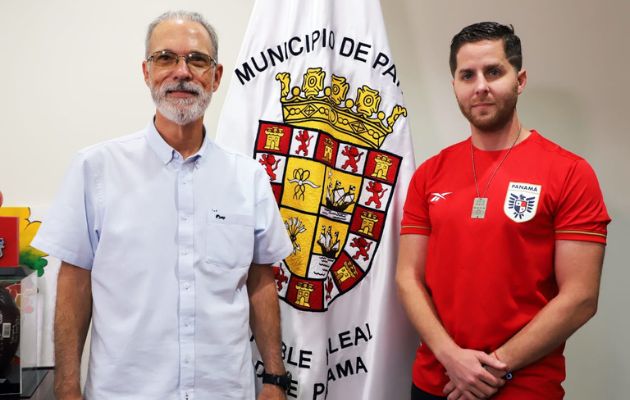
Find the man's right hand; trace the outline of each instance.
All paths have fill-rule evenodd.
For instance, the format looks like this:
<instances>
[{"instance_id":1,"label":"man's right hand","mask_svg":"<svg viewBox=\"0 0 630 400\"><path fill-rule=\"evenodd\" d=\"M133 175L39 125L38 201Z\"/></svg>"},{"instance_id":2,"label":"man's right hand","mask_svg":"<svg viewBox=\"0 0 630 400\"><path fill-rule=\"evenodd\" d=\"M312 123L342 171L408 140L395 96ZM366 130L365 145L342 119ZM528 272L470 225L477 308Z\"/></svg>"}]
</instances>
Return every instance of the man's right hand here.
<instances>
[{"instance_id":1,"label":"man's right hand","mask_svg":"<svg viewBox=\"0 0 630 400\"><path fill-rule=\"evenodd\" d=\"M457 348L445 356L440 360L445 368L450 379L449 383L444 388L444 393L450 398L458 398L461 394L463 399L470 398L488 398L496 393L500 387L504 385L505 381L491 373L487 368L491 368L500 376L507 372L507 366L496 358L481 351L467 349ZM462 396L468 392L476 397L470 397ZM456 397L450 397L455 394L459 395Z\"/></svg>"}]
</instances>

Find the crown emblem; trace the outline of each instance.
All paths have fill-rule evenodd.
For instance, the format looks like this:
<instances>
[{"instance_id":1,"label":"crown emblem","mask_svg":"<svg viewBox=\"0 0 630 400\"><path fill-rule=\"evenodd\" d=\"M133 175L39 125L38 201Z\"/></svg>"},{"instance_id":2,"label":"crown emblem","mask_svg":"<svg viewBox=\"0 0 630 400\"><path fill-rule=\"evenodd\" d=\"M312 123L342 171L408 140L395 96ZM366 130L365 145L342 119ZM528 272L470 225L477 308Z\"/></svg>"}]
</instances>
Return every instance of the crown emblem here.
<instances>
[{"instance_id":1,"label":"crown emblem","mask_svg":"<svg viewBox=\"0 0 630 400\"><path fill-rule=\"evenodd\" d=\"M379 92L365 85L357 89L357 95L355 99L347 98L349 87L345 77L332 75L330 86L324 87L325 72L320 67L308 69L304 75L301 88L297 86L291 87L291 75L286 72L276 74L276 78L281 84L281 100L284 122L301 126L328 131L332 130L333 136L349 142L374 148L380 148L387 135L391 134L395 123L400 116L407 116L407 109L399 105L395 105L389 117L379 109L381 98Z\"/></svg>"}]
</instances>

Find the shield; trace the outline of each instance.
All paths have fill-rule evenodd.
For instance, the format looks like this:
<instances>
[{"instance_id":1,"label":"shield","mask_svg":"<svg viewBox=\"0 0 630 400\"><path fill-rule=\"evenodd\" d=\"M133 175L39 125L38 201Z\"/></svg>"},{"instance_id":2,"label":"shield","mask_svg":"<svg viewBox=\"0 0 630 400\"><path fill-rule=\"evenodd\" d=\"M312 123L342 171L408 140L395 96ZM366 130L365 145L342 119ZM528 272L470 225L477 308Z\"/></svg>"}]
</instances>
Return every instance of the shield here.
<instances>
[{"instance_id":1,"label":"shield","mask_svg":"<svg viewBox=\"0 0 630 400\"><path fill-rule=\"evenodd\" d=\"M255 157L267 172L286 227L293 244L293 252L276 268L276 278L280 297L296 308L311 311L324 311L338 297L352 289L368 274L381 237L401 158L394 154L340 140L329 132L283 123L261 121L256 142Z\"/></svg>"},{"instance_id":2,"label":"shield","mask_svg":"<svg viewBox=\"0 0 630 400\"><path fill-rule=\"evenodd\" d=\"M528 183L513 182L509 182L504 207L504 213L512 220L519 223L530 221L536 214L538 204L540 197L542 186Z\"/></svg>"},{"instance_id":3,"label":"shield","mask_svg":"<svg viewBox=\"0 0 630 400\"><path fill-rule=\"evenodd\" d=\"M387 136L393 132L393 125L401 115L406 116L406 109L396 104L388 118L379 108L381 99L379 92L365 85L357 89L357 96L354 100L346 98L349 86L345 78L333 75L329 87L324 88L325 72L320 68L309 68L304 75L302 87L290 87L290 73L278 73L275 78L281 83L280 98L284 121L260 121L255 143L254 156L267 172L286 227L293 244L293 252L275 268L279 297L297 309L311 311L325 311L333 301L354 288L369 272L380 241L401 162L401 156L379 150Z\"/></svg>"}]
</instances>

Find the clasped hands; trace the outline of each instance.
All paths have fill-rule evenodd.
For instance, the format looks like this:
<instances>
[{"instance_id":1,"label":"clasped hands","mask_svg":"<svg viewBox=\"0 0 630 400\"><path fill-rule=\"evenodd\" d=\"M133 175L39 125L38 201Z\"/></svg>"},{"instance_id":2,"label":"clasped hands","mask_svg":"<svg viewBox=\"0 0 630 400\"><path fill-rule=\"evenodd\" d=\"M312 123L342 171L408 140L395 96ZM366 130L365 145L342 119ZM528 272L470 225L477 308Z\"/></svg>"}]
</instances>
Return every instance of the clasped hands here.
<instances>
[{"instance_id":1,"label":"clasped hands","mask_svg":"<svg viewBox=\"0 0 630 400\"><path fill-rule=\"evenodd\" d=\"M459 348L450 354L443 362L447 374L450 380L446 385L443 390L448 400L468 400L485 399L489 398L496 393L506 382L503 378L508 371L507 365L499 360L493 355L487 354L481 351Z\"/></svg>"}]
</instances>

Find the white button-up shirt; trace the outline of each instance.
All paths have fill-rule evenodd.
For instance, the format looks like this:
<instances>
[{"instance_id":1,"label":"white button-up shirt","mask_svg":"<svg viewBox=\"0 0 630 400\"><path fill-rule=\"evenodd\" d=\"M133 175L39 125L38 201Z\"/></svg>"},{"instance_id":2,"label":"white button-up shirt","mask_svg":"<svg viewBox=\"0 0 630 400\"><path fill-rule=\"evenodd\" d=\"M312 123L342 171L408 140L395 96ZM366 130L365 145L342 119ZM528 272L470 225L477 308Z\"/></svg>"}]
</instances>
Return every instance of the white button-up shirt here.
<instances>
[{"instance_id":1,"label":"white button-up shirt","mask_svg":"<svg viewBox=\"0 0 630 400\"><path fill-rule=\"evenodd\" d=\"M249 306L246 284L247 273L251 263L263 264L276 262L289 254L292 248L264 170L252 159L226 151L206 138L198 153L185 160L163 140L152 123L143 131L93 146L80 152L71 166L60 192L32 245L68 263L91 270L93 304L91 353L86 391L87 400L167 400L254 399L254 377L249 344Z\"/></svg>"}]
</instances>

